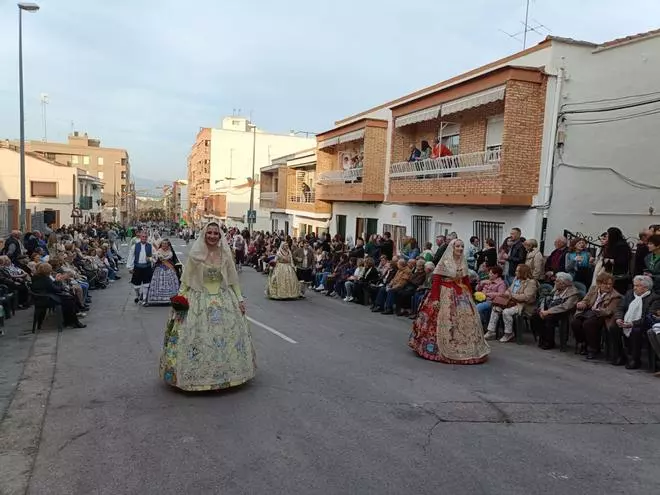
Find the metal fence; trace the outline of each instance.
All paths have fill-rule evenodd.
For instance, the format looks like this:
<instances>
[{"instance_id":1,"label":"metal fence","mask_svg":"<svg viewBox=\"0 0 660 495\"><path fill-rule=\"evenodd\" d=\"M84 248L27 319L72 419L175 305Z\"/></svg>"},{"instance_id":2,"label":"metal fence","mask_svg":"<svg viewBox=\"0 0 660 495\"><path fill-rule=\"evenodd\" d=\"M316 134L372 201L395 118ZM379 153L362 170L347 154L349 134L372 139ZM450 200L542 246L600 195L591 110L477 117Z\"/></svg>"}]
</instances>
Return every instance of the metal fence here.
<instances>
[{"instance_id":1,"label":"metal fence","mask_svg":"<svg viewBox=\"0 0 660 495\"><path fill-rule=\"evenodd\" d=\"M411 226L412 236L417 242L422 251L424 248L424 244L431 241L432 234L431 231L432 216L411 215Z\"/></svg>"},{"instance_id":2,"label":"metal fence","mask_svg":"<svg viewBox=\"0 0 660 495\"><path fill-rule=\"evenodd\" d=\"M503 236L504 222L496 222L475 220L477 221L473 221L473 235L479 238L482 243L489 238L493 239L496 247L499 247L503 241Z\"/></svg>"},{"instance_id":3,"label":"metal fence","mask_svg":"<svg viewBox=\"0 0 660 495\"><path fill-rule=\"evenodd\" d=\"M11 225L10 221L11 217L11 205L7 202L0 202L0 238L4 239L8 236L11 230Z\"/></svg>"},{"instance_id":4,"label":"metal fence","mask_svg":"<svg viewBox=\"0 0 660 495\"><path fill-rule=\"evenodd\" d=\"M429 158L424 160L409 162L400 162L391 164L390 169L390 178L411 178L422 179L430 177L440 177L444 176L451 177L451 174L447 175L446 173L463 172L479 172L498 171L501 159L501 149L448 156L434 159Z\"/></svg>"}]
</instances>

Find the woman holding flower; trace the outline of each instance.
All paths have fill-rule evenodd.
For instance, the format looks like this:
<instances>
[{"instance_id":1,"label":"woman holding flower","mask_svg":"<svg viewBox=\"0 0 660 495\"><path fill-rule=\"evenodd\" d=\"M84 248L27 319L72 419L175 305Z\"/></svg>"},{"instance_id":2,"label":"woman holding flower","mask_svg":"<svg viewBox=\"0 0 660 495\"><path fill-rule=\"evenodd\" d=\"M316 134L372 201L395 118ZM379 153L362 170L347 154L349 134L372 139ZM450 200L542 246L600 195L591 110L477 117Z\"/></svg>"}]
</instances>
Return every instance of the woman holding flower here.
<instances>
[{"instance_id":1,"label":"woman holding flower","mask_svg":"<svg viewBox=\"0 0 660 495\"><path fill-rule=\"evenodd\" d=\"M172 300L172 315L168 323L160 365L160 376L170 385L186 391L201 391L222 389L240 385L255 377L256 368L254 347L245 313L245 307L232 254L217 223L210 223L203 230L191 249L181 279L181 288L177 297Z\"/></svg>"}]
</instances>

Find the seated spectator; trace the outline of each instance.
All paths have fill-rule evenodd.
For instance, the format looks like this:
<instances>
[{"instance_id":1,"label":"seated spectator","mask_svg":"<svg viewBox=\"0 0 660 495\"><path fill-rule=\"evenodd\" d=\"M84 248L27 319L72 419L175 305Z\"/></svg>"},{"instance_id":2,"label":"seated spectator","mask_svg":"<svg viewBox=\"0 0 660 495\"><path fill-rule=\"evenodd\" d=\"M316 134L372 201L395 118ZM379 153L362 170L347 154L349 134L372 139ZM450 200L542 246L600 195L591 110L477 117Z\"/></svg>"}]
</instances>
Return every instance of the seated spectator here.
<instances>
[{"instance_id":1,"label":"seated spectator","mask_svg":"<svg viewBox=\"0 0 660 495\"><path fill-rule=\"evenodd\" d=\"M344 283L344 290L346 295L343 300L346 302L351 302L354 300L353 293L353 289L355 285L361 278L365 271L365 260L362 258L356 260L356 267L352 275L349 276Z\"/></svg>"},{"instance_id":2,"label":"seated spectator","mask_svg":"<svg viewBox=\"0 0 660 495\"><path fill-rule=\"evenodd\" d=\"M614 324L614 314L620 303L622 295L614 290L614 279L609 273L603 273L598 276L596 285L591 287L588 293L576 306L577 310L571 326L581 355L586 355L589 360L595 359L600 352L601 342L601 328L608 328Z\"/></svg>"},{"instance_id":3,"label":"seated spectator","mask_svg":"<svg viewBox=\"0 0 660 495\"><path fill-rule=\"evenodd\" d=\"M524 242L524 246L527 252L525 263L532 269L532 278L540 282L544 280L545 275L544 270L544 258L539 249L538 242L534 239L528 239Z\"/></svg>"},{"instance_id":4,"label":"seated spectator","mask_svg":"<svg viewBox=\"0 0 660 495\"><path fill-rule=\"evenodd\" d=\"M653 282L651 278L646 276L636 276L633 280L633 289L628 291L622 299L615 313L614 324L608 328L611 347L613 351L613 359L612 364L620 366L625 364L626 369L636 369L640 368L642 341L643 335L647 334L651 321L650 317L660 310L660 295L653 293ZM623 343L625 339L629 345L630 357L626 354Z\"/></svg>"},{"instance_id":5,"label":"seated spectator","mask_svg":"<svg viewBox=\"0 0 660 495\"><path fill-rule=\"evenodd\" d=\"M47 296L57 305L61 305L62 309L64 326L78 328L84 328L87 326L80 322L77 316L76 305L74 297L67 291L59 281L53 280L52 275L52 268L50 264L46 263L41 263L38 267L32 283L32 289L35 293Z\"/></svg>"},{"instance_id":6,"label":"seated spectator","mask_svg":"<svg viewBox=\"0 0 660 495\"><path fill-rule=\"evenodd\" d=\"M360 259L365 257L364 240L361 236L356 239L356 244L354 248L349 251L349 258L353 257L354 258Z\"/></svg>"},{"instance_id":7,"label":"seated spectator","mask_svg":"<svg viewBox=\"0 0 660 495\"><path fill-rule=\"evenodd\" d=\"M644 264L644 274L650 277L653 281L653 291L660 294L660 234L654 234L648 238L647 242L649 254L645 257Z\"/></svg>"},{"instance_id":8,"label":"seated spectator","mask_svg":"<svg viewBox=\"0 0 660 495\"><path fill-rule=\"evenodd\" d=\"M376 234L372 234L369 238L369 240L365 246L364 251L365 249L365 255L373 259L375 264L380 257L380 248L379 246L380 242Z\"/></svg>"},{"instance_id":9,"label":"seated spectator","mask_svg":"<svg viewBox=\"0 0 660 495\"><path fill-rule=\"evenodd\" d=\"M530 315L534 310L538 288L538 282L531 277L531 270L527 264L521 264L516 267L515 277L510 287L505 292L503 297L495 297L492 302L492 311L485 336L486 340L493 340L496 336L496 330L501 315L504 322L504 335L499 342L508 342L512 340L514 336L513 329L513 316L524 313Z\"/></svg>"},{"instance_id":10,"label":"seated spectator","mask_svg":"<svg viewBox=\"0 0 660 495\"><path fill-rule=\"evenodd\" d=\"M377 268L381 277L384 277L387 272L391 269L391 264L387 256L386 255L382 255L381 254L379 263L377 267Z\"/></svg>"},{"instance_id":11,"label":"seated spectator","mask_svg":"<svg viewBox=\"0 0 660 495\"><path fill-rule=\"evenodd\" d=\"M585 240L580 238L575 238L570 242L566 258L566 272L572 275L574 282L584 285L585 290L590 285L591 279L591 254L587 249L587 244Z\"/></svg>"},{"instance_id":12,"label":"seated spectator","mask_svg":"<svg viewBox=\"0 0 660 495\"><path fill-rule=\"evenodd\" d=\"M565 237L561 236L554 240L554 246L555 248L548 257L545 263L545 279L547 283L554 283L554 278L556 273L566 271L566 267L567 241Z\"/></svg>"},{"instance_id":13,"label":"seated spectator","mask_svg":"<svg viewBox=\"0 0 660 495\"><path fill-rule=\"evenodd\" d=\"M480 282L477 287L477 291L482 293L486 296L486 300L477 304L476 306L480 316L481 321L484 327L486 327L490 319L493 301L496 297L505 295L507 288L506 284L503 278L503 268L497 265L489 268L489 278Z\"/></svg>"},{"instance_id":14,"label":"seated spectator","mask_svg":"<svg viewBox=\"0 0 660 495\"><path fill-rule=\"evenodd\" d=\"M434 259L434 254L433 247L431 242L426 242L424 246L424 250L421 252L421 256L426 262L430 262Z\"/></svg>"},{"instance_id":15,"label":"seated spectator","mask_svg":"<svg viewBox=\"0 0 660 495\"><path fill-rule=\"evenodd\" d=\"M371 308L372 312L378 312L382 310L377 304L378 297L380 294L381 289L385 290L396 275L398 268L398 260L394 260L389 261L389 266L388 270L384 272L378 282L378 283L370 285L368 290L369 298L372 302ZM404 264L406 263L402 260Z\"/></svg>"},{"instance_id":16,"label":"seated spectator","mask_svg":"<svg viewBox=\"0 0 660 495\"><path fill-rule=\"evenodd\" d=\"M435 266L432 262L426 262L424 265L425 278L423 283L416 290L412 297L411 306L411 312L410 319L415 319L417 316L419 308L424 298L432 287L433 273Z\"/></svg>"},{"instance_id":17,"label":"seated spectator","mask_svg":"<svg viewBox=\"0 0 660 495\"><path fill-rule=\"evenodd\" d=\"M350 268L350 261L347 254L341 254L339 258L339 262L335 266L335 267L331 275L326 278L325 283L325 289L324 293L327 295L332 296L336 295L335 288L335 282L342 281L349 275L345 272ZM355 266L354 264L353 270Z\"/></svg>"},{"instance_id":18,"label":"seated spectator","mask_svg":"<svg viewBox=\"0 0 660 495\"><path fill-rule=\"evenodd\" d=\"M17 301L19 309L26 309L29 305L29 297L28 274L22 270L13 265L11 259L7 256L0 256L0 284L6 285L11 292L17 292Z\"/></svg>"},{"instance_id":19,"label":"seated spectator","mask_svg":"<svg viewBox=\"0 0 660 495\"><path fill-rule=\"evenodd\" d=\"M357 301L363 303L367 298L367 293L370 286L379 282L380 278L380 274L374 264L374 260L371 258L366 258L364 261L364 269L360 276L357 280L347 281L345 285L349 297L348 302Z\"/></svg>"},{"instance_id":20,"label":"seated spectator","mask_svg":"<svg viewBox=\"0 0 660 495\"><path fill-rule=\"evenodd\" d=\"M400 254L400 257L406 261L411 260L416 260L417 257L420 256L420 250L417 243L416 239L411 237L407 239L407 243L406 245Z\"/></svg>"},{"instance_id":21,"label":"seated spectator","mask_svg":"<svg viewBox=\"0 0 660 495\"><path fill-rule=\"evenodd\" d=\"M422 286L426 280L425 263L424 259L421 258L416 260L410 260L408 265L412 272L410 279L400 291L396 299L397 316L405 316L410 314L410 311L404 311L409 308L412 310L412 297L417 292L418 288Z\"/></svg>"},{"instance_id":22,"label":"seated spectator","mask_svg":"<svg viewBox=\"0 0 660 495\"><path fill-rule=\"evenodd\" d=\"M388 284L380 288L376 300L374 312L379 311L383 314L389 315L394 314L393 308L396 298L401 290L403 289L410 279L412 275L412 272L407 262L402 259L398 261L396 274Z\"/></svg>"},{"instance_id":23,"label":"seated spectator","mask_svg":"<svg viewBox=\"0 0 660 495\"><path fill-rule=\"evenodd\" d=\"M539 336L539 347L544 350L549 350L555 348L555 329L560 320L567 317L572 313L580 299L580 294L577 288L574 286L572 276L564 272L558 272L555 276L555 284L554 289L550 295L543 300L538 310L533 316L531 321L532 327Z\"/></svg>"}]
</instances>

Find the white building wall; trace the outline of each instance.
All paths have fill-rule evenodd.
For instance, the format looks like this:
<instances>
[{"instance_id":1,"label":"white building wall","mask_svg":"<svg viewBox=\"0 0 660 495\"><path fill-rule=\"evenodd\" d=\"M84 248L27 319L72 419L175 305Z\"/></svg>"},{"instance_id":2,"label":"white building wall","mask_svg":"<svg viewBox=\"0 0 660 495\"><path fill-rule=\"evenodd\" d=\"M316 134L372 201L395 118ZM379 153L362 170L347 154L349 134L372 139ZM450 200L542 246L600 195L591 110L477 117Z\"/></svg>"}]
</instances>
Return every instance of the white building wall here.
<instances>
[{"instance_id":1,"label":"white building wall","mask_svg":"<svg viewBox=\"0 0 660 495\"><path fill-rule=\"evenodd\" d=\"M431 216L431 234L433 238L445 228L450 232L456 232L460 238L466 240L474 234L474 221L502 222L502 239L507 236L511 228L516 227L521 229L524 237L533 238L538 218L538 211L530 209L490 209L484 208L429 206L337 202L333 203L333 217L330 222L330 231L332 235L337 234L337 215L346 215L346 237L356 238L356 218L378 218L378 232L383 233L385 224L406 227L406 235L412 235L412 215Z\"/></svg>"},{"instance_id":2,"label":"white building wall","mask_svg":"<svg viewBox=\"0 0 660 495\"><path fill-rule=\"evenodd\" d=\"M576 125L576 121L619 118L646 111L660 110L660 102L652 104L613 112L566 115L564 146L558 155L555 171L552 205L548 213L547 235L550 239L565 230L596 236L611 226L619 226L627 236L636 236L639 231L653 223L660 223L660 167L658 159L657 145L660 126L660 113L610 122ZM636 102L649 97L620 98L653 93L659 98L660 64L660 36L603 50L558 43L553 52L553 65L566 67L566 80L562 91L564 110L585 109ZM626 182L624 177L628 178L651 187L637 187ZM616 100L586 104L584 102L604 99Z\"/></svg>"}]
</instances>

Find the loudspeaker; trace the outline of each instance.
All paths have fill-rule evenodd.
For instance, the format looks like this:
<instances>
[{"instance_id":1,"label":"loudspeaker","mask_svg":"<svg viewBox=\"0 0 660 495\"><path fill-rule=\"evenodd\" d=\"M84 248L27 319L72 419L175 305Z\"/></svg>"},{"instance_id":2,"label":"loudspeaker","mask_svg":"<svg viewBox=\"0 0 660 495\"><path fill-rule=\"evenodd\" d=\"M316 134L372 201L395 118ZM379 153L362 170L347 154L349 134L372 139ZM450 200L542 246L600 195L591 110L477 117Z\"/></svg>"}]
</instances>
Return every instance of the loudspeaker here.
<instances>
[{"instance_id":1,"label":"loudspeaker","mask_svg":"<svg viewBox=\"0 0 660 495\"><path fill-rule=\"evenodd\" d=\"M44 213L44 224L49 225L54 224L56 221L56 212L53 210L45 210Z\"/></svg>"}]
</instances>

